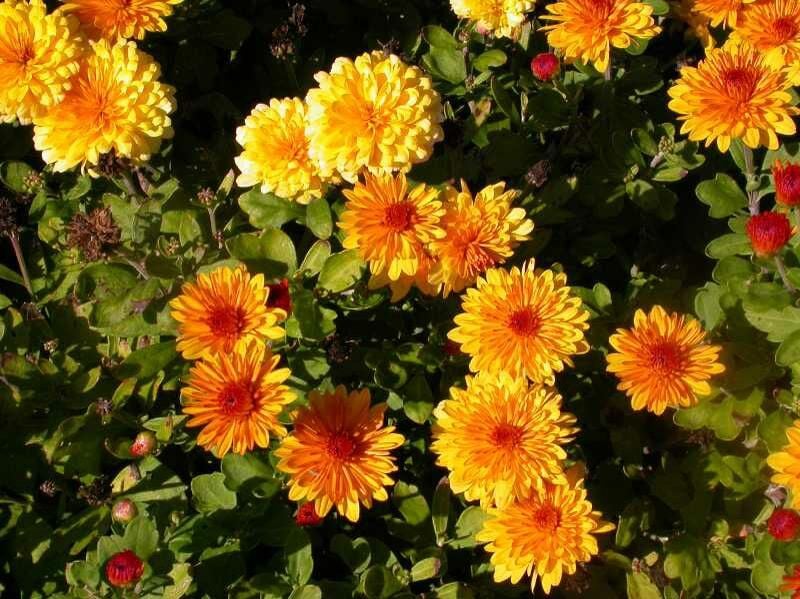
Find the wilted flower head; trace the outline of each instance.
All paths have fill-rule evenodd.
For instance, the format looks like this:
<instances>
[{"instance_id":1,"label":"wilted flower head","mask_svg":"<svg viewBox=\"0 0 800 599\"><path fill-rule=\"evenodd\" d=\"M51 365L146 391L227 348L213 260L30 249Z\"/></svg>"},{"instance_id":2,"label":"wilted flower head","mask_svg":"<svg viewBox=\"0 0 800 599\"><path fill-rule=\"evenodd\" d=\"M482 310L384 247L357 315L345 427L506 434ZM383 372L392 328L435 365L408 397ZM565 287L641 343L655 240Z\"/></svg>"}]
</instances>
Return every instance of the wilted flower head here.
<instances>
[{"instance_id":1,"label":"wilted flower head","mask_svg":"<svg viewBox=\"0 0 800 599\"><path fill-rule=\"evenodd\" d=\"M96 208L87 214L81 213L76 213L67 226L68 237L66 242L72 247L79 248L87 261L96 261L106 256L107 252L119 244L122 230L115 224L110 208Z\"/></svg>"}]
</instances>

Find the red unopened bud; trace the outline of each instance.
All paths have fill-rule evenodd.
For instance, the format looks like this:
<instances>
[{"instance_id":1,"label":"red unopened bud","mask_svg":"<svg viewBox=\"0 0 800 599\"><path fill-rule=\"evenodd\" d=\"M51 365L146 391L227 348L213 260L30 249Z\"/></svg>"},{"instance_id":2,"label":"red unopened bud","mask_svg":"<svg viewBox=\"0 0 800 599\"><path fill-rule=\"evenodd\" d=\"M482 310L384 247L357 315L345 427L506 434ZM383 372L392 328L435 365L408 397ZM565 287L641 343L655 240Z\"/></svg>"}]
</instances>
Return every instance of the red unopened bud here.
<instances>
[{"instance_id":1,"label":"red unopened bud","mask_svg":"<svg viewBox=\"0 0 800 599\"><path fill-rule=\"evenodd\" d=\"M138 510L134 502L128 499L122 499L115 503L112 509L112 519L116 522L126 524L134 519L138 514Z\"/></svg>"},{"instance_id":2,"label":"red unopened bud","mask_svg":"<svg viewBox=\"0 0 800 599\"><path fill-rule=\"evenodd\" d=\"M277 283L268 285L269 293L267 299L267 304L269 307L282 309L289 315L292 309L291 296L289 289L289 280L284 278Z\"/></svg>"},{"instance_id":3,"label":"red unopened bud","mask_svg":"<svg viewBox=\"0 0 800 599\"><path fill-rule=\"evenodd\" d=\"M552 53L548 52L546 53L541 53L533 58L530 65L532 72L536 78L542 81L549 81L558 73L560 66L560 62L557 56Z\"/></svg>"},{"instance_id":4,"label":"red unopened bud","mask_svg":"<svg viewBox=\"0 0 800 599\"><path fill-rule=\"evenodd\" d=\"M463 355L463 353L459 344L449 339L447 339L444 343L442 348L445 354L452 357L455 357Z\"/></svg>"},{"instance_id":5,"label":"red unopened bud","mask_svg":"<svg viewBox=\"0 0 800 599\"><path fill-rule=\"evenodd\" d=\"M772 514L767 522L767 530L771 536L780 541L790 541L796 539L800 533L800 515L796 512L792 510L781 508L777 508Z\"/></svg>"},{"instance_id":6,"label":"red unopened bud","mask_svg":"<svg viewBox=\"0 0 800 599\"><path fill-rule=\"evenodd\" d=\"M776 199L779 204L793 207L800 205L800 164L795 164L791 163L783 164L778 160L773 164L772 171L776 192Z\"/></svg>"},{"instance_id":7,"label":"red unopened bud","mask_svg":"<svg viewBox=\"0 0 800 599\"><path fill-rule=\"evenodd\" d=\"M133 586L140 580L144 570L144 565L140 558L131 550L127 550L113 555L106 564L105 571L106 577L109 583L114 587L125 588Z\"/></svg>"},{"instance_id":8,"label":"red unopened bud","mask_svg":"<svg viewBox=\"0 0 800 599\"><path fill-rule=\"evenodd\" d=\"M308 502L303 504L299 507L295 517L296 524L302 527L317 526L323 522L324 518L320 517L317 513L314 506L314 502Z\"/></svg>"},{"instance_id":9,"label":"red unopened bud","mask_svg":"<svg viewBox=\"0 0 800 599\"><path fill-rule=\"evenodd\" d=\"M156 447L157 442L154 434L149 431L141 431L135 438L130 447L130 453L136 457L144 457L150 455Z\"/></svg>"},{"instance_id":10,"label":"red unopened bud","mask_svg":"<svg viewBox=\"0 0 800 599\"><path fill-rule=\"evenodd\" d=\"M785 215L774 212L765 212L750 217L746 225L746 232L756 255L763 257L771 257L780 251L787 243L792 235L791 224Z\"/></svg>"}]
</instances>

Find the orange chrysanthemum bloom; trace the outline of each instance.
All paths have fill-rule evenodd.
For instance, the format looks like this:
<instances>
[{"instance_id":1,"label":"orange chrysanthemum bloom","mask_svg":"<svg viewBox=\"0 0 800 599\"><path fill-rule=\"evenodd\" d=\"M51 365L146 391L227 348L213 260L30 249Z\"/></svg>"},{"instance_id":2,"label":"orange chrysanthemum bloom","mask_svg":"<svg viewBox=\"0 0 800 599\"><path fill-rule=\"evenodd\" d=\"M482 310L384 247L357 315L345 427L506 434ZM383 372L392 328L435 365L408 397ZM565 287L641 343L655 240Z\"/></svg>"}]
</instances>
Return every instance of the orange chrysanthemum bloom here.
<instances>
[{"instance_id":1,"label":"orange chrysanthemum bloom","mask_svg":"<svg viewBox=\"0 0 800 599\"><path fill-rule=\"evenodd\" d=\"M730 41L735 44L749 44L763 55L765 64L777 70L800 62L800 3L796 0L770 0L766 2L747 5L742 11L735 29L731 32Z\"/></svg>"},{"instance_id":2,"label":"orange chrysanthemum bloom","mask_svg":"<svg viewBox=\"0 0 800 599\"><path fill-rule=\"evenodd\" d=\"M481 31L488 31L499 37L512 37L515 30L524 22L526 14L534 9L535 0L450 0L450 4L453 11L459 18L466 19L476 22L477 28Z\"/></svg>"},{"instance_id":3,"label":"orange chrysanthemum bloom","mask_svg":"<svg viewBox=\"0 0 800 599\"><path fill-rule=\"evenodd\" d=\"M17 119L25 125L60 101L69 87L72 76L77 72L84 43L78 31L78 22L60 13L47 14L47 7L39 0L23 1L7 0L0 4L0 104L0 122Z\"/></svg>"},{"instance_id":4,"label":"orange chrysanthemum bloom","mask_svg":"<svg viewBox=\"0 0 800 599\"><path fill-rule=\"evenodd\" d=\"M135 164L146 162L159 149L162 139L171 138L173 131L169 114L175 109L174 88L159 82L160 67L149 55L138 50L134 42L113 44L102 40L93 42L62 101L41 117L34 119L34 144L45 162L53 165L55 172L65 171L79 165L88 166L90 174L96 174L94 169L103 154L114 152L116 156L130 159Z\"/></svg>"},{"instance_id":5,"label":"orange chrysanthemum bloom","mask_svg":"<svg viewBox=\"0 0 800 599\"><path fill-rule=\"evenodd\" d=\"M711 25L715 27L723 24L727 26L733 27L737 25L738 18L744 6L757 0L695 0L695 10L711 19Z\"/></svg>"},{"instance_id":6,"label":"orange chrysanthemum bloom","mask_svg":"<svg viewBox=\"0 0 800 599\"><path fill-rule=\"evenodd\" d=\"M170 302L172 317L180 324L177 347L186 359L209 357L218 353L230 353L242 348L252 340L281 339L285 336L283 329L276 325L287 317L283 309L267 306L269 291L262 274L251 276L243 265L237 268L221 267L209 273L199 274L196 283L184 283L181 294Z\"/></svg>"},{"instance_id":7,"label":"orange chrysanthemum bloom","mask_svg":"<svg viewBox=\"0 0 800 599\"><path fill-rule=\"evenodd\" d=\"M332 392L310 392L309 406L299 410L293 419L294 430L274 453L280 460L277 469L289 475L289 500L314 502L316 513L323 518L335 506L338 512L354 523L360 518L360 503L369 509L374 501L386 501L388 497L385 487L395 483L389 475L397 469L390 451L403 444L405 438L394 430L394 426L384 426L385 404L370 407L370 394L368 388L349 392L341 385Z\"/></svg>"},{"instance_id":8,"label":"orange chrysanthemum bloom","mask_svg":"<svg viewBox=\"0 0 800 599\"><path fill-rule=\"evenodd\" d=\"M570 356L588 352L589 346L583 337L588 325L589 313L583 308L581 300L573 295L566 283L566 275L549 270L537 271L533 259L521 269L514 267L510 271L499 268L489 269L484 277L479 277L475 288L468 289L462 301L463 312L455 317L456 328L449 332L448 337L461 345L461 351L471 356L470 369L474 372L507 373L514 377L527 377L540 384L555 384L554 374L563 370L565 364L572 365Z\"/></svg>"},{"instance_id":9,"label":"orange chrysanthemum bloom","mask_svg":"<svg viewBox=\"0 0 800 599\"><path fill-rule=\"evenodd\" d=\"M373 276L370 286L375 289L383 284L401 281L408 282L416 277L422 267L427 263L426 244L443 236L444 232L439 223L444 213L438 190L422 183L409 191L405 175L372 175L365 173L363 182L359 181L352 190L343 190L347 202L338 224L345 234L343 246L348 249L355 249L368 262Z\"/></svg>"},{"instance_id":10,"label":"orange chrysanthemum bloom","mask_svg":"<svg viewBox=\"0 0 800 599\"><path fill-rule=\"evenodd\" d=\"M294 400L294 394L283 382L291 376L288 368L276 369L279 359L262 341L253 341L230 353L220 353L195 363L190 372L187 386L182 391L184 413L190 416L187 427L202 427L197 443L221 458L230 451L242 455L256 447L268 447L270 436L284 436L287 432L277 419L283 408Z\"/></svg>"},{"instance_id":11,"label":"orange chrysanthemum bloom","mask_svg":"<svg viewBox=\"0 0 800 599\"><path fill-rule=\"evenodd\" d=\"M780 589L783 592L792 592L791 599L800 599L800 564L793 567L792 573L784 576Z\"/></svg>"},{"instance_id":12,"label":"orange chrysanthemum bloom","mask_svg":"<svg viewBox=\"0 0 800 599\"><path fill-rule=\"evenodd\" d=\"M478 541L488 543L485 548L491 555L491 562L494 566L494 580L498 582L509 580L516 585L525 575L531 576L531 591L539 578L545 594L560 583L563 575L575 573L578 563L589 561L599 550L595 535L613 530L614 526L601 520L601 514L593 509L581 480L576 480L575 472L567 472L569 483L564 485L544 485L542 489L531 488L529 495L506 506L488 509L489 517L476 537Z\"/></svg>"},{"instance_id":13,"label":"orange chrysanthemum bloom","mask_svg":"<svg viewBox=\"0 0 800 599\"><path fill-rule=\"evenodd\" d=\"M536 385L531 386L526 379L510 377L502 372L498 375L480 375L466 378L466 389L450 388L450 399L440 403L434 413L436 418L431 449L440 456L436 462L449 470L452 491L464 494L468 501L480 500L483 506L497 505L501 507L513 500L525 496L531 487L541 488L542 483L566 484L562 464L567 455L562 446L571 440L576 430L574 416L561 412L561 396L552 389Z\"/></svg>"},{"instance_id":14,"label":"orange chrysanthemum bloom","mask_svg":"<svg viewBox=\"0 0 800 599\"><path fill-rule=\"evenodd\" d=\"M608 371L615 374L620 380L618 388L629 396L634 410L646 409L660 416L667 408L686 408L698 404L698 397L710 394L711 388L708 382L714 375L724 372L725 368L718 360L721 347L705 343L706 334L698 322L676 313L668 314L661 306L654 306L647 315L642 309L635 312L633 329L619 329L608 341L617 352L608 354Z\"/></svg>"},{"instance_id":15,"label":"orange chrysanthemum bloom","mask_svg":"<svg viewBox=\"0 0 800 599\"><path fill-rule=\"evenodd\" d=\"M626 49L637 39L647 39L656 36L662 30L655 23L653 16L653 7L637 0L561 0L548 4L545 8L550 14L543 15L542 19L556 22L542 29L547 32L548 43L553 47L562 50L567 60L581 60L593 64L598 71L605 71L609 64L611 47Z\"/></svg>"},{"instance_id":16,"label":"orange chrysanthemum bloom","mask_svg":"<svg viewBox=\"0 0 800 599\"><path fill-rule=\"evenodd\" d=\"M778 134L792 135L797 131L792 117L800 113L791 103L790 84L787 74L769 67L759 52L748 46L729 46L711 50L697 67L682 67L680 80L668 91L671 98L669 108L680 115L678 119L684 121L681 131L693 141L705 141L706 147L715 141L721 152L727 152L733 139L740 139L750 148L764 147L774 150L779 147Z\"/></svg>"},{"instance_id":17,"label":"orange chrysanthemum bloom","mask_svg":"<svg viewBox=\"0 0 800 599\"><path fill-rule=\"evenodd\" d=\"M670 3L672 16L684 22L687 26L686 37L693 37L699 40L705 49L715 48L716 42L710 31L710 23L711 21L709 17L696 11L696 4L697 0L678 0Z\"/></svg>"},{"instance_id":18,"label":"orange chrysanthemum bloom","mask_svg":"<svg viewBox=\"0 0 800 599\"><path fill-rule=\"evenodd\" d=\"M64 0L63 10L77 16L88 33L94 38L105 38L113 41L117 39L143 39L147 32L165 32L167 28L164 18L172 14L174 5L178 4L183 0Z\"/></svg>"},{"instance_id":19,"label":"orange chrysanthemum bloom","mask_svg":"<svg viewBox=\"0 0 800 599\"><path fill-rule=\"evenodd\" d=\"M786 430L787 442L780 452L770 454L767 458L767 463L775 472L771 478L772 482L785 487L791 491L791 498L786 507L800 506L800 420L795 420L792 425Z\"/></svg>"},{"instance_id":20,"label":"orange chrysanthemum bloom","mask_svg":"<svg viewBox=\"0 0 800 599\"><path fill-rule=\"evenodd\" d=\"M370 279L369 284L370 289L377 289L389 286L391 293L391 302L397 302L406 297L412 287L416 288L423 294L429 296L437 296L441 288L441 284L433 284L430 279L430 274L436 264L436 260L426 246L420 246L418 253L419 267L414 275L401 274L397 280L391 280L385 271L373 274Z\"/></svg>"},{"instance_id":21,"label":"orange chrysanthemum bloom","mask_svg":"<svg viewBox=\"0 0 800 599\"><path fill-rule=\"evenodd\" d=\"M444 296L453 291L458 292L473 284L478 276L489 268L505 262L519 243L528 239L534 225L523 208L512 207L512 203L519 193L515 190L505 190L505 183L501 182L484 188L473 197L465 182L461 181L461 192L450 186L444 192L446 214L440 222L447 235L430 243L430 251L438 259L430 275L431 283L441 285Z\"/></svg>"}]
</instances>

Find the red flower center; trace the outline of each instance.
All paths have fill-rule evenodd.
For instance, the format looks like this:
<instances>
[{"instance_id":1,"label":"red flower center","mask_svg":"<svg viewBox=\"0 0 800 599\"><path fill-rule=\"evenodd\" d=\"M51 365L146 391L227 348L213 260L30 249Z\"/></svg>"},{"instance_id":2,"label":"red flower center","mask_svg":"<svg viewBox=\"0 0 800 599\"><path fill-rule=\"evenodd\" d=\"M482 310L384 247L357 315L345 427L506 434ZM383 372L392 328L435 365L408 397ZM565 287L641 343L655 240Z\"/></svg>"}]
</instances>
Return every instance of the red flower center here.
<instances>
[{"instance_id":1,"label":"red flower center","mask_svg":"<svg viewBox=\"0 0 800 599\"><path fill-rule=\"evenodd\" d=\"M537 314L529 308L523 308L512 313L509 320L508 325L512 332L522 337L532 337L536 335L540 328L541 322Z\"/></svg>"},{"instance_id":2,"label":"red flower center","mask_svg":"<svg viewBox=\"0 0 800 599\"><path fill-rule=\"evenodd\" d=\"M237 337L243 332L245 325L245 314L242 308L238 307L224 307L213 310L210 314L207 320L207 324L214 334L221 337L233 338Z\"/></svg>"},{"instance_id":3,"label":"red flower center","mask_svg":"<svg viewBox=\"0 0 800 599\"><path fill-rule=\"evenodd\" d=\"M503 448L516 448L522 440L523 432L521 428L505 423L496 426L491 435L491 441L497 446Z\"/></svg>"},{"instance_id":4,"label":"red flower center","mask_svg":"<svg viewBox=\"0 0 800 599\"><path fill-rule=\"evenodd\" d=\"M543 505L537 508L533 515L533 519L536 526L541 530L553 532L557 529L561 521L561 515L559 510L555 506L547 504L549 505Z\"/></svg>"},{"instance_id":5,"label":"red flower center","mask_svg":"<svg viewBox=\"0 0 800 599\"><path fill-rule=\"evenodd\" d=\"M683 351L679 346L672 342L662 342L651 347L649 351L649 364L651 369L660 374L664 375L677 373L683 370L685 363L685 355Z\"/></svg>"},{"instance_id":6,"label":"red flower center","mask_svg":"<svg viewBox=\"0 0 800 599\"><path fill-rule=\"evenodd\" d=\"M731 98L740 102L747 101L751 99L755 91L758 80L758 74L754 69L742 67L734 67L723 72L721 76L723 84Z\"/></svg>"},{"instance_id":7,"label":"red flower center","mask_svg":"<svg viewBox=\"0 0 800 599\"><path fill-rule=\"evenodd\" d=\"M400 232L408 230L413 223L416 215L416 211L414 206L407 202L393 203L385 209L383 223L390 228L396 231Z\"/></svg>"},{"instance_id":8,"label":"red flower center","mask_svg":"<svg viewBox=\"0 0 800 599\"><path fill-rule=\"evenodd\" d=\"M249 414L253 408L253 398L249 389L242 385L237 383L231 383L224 387L219 396L219 405L225 415L238 415Z\"/></svg>"},{"instance_id":9,"label":"red flower center","mask_svg":"<svg viewBox=\"0 0 800 599\"><path fill-rule=\"evenodd\" d=\"M348 460L354 453L357 446L355 441L351 435L342 433L331 435L328 440L326 450L330 456L340 460Z\"/></svg>"},{"instance_id":10,"label":"red flower center","mask_svg":"<svg viewBox=\"0 0 800 599\"><path fill-rule=\"evenodd\" d=\"M774 36L782 43L784 43L794 39L800 31L796 21L790 17L783 17L774 21L771 28Z\"/></svg>"}]
</instances>

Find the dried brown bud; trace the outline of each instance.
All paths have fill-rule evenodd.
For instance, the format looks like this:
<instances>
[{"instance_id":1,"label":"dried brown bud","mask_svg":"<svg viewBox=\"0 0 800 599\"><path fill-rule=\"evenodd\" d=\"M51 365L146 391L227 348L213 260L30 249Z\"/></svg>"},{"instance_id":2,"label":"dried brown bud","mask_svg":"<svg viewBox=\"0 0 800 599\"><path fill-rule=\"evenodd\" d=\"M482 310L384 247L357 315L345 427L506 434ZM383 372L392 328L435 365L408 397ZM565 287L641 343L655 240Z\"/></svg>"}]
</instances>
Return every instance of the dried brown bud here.
<instances>
[{"instance_id":1,"label":"dried brown bud","mask_svg":"<svg viewBox=\"0 0 800 599\"><path fill-rule=\"evenodd\" d=\"M79 488L78 497L86 501L90 506L95 507L102 505L110 499L111 487L108 478L104 476L100 476L88 485L83 485Z\"/></svg>"},{"instance_id":2,"label":"dried brown bud","mask_svg":"<svg viewBox=\"0 0 800 599\"><path fill-rule=\"evenodd\" d=\"M7 197L0 197L0 235L10 237L19 233L18 205Z\"/></svg>"},{"instance_id":3,"label":"dried brown bud","mask_svg":"<svg viewBox=\"0 0 800 599\"><path fill-rule=\"evenodd\" d=\"M75 214L68 225L68 246L80 249L87 261L96 261L105 257L110 249L119 244L122 230L115 224L110 208L98 208L87 214Z\"/></svg>"},{"instance_id":4,"label":"dried brown bud","mask_svg":"<svg viewBox=\"0 0 800 599\"><path fill-rule=\"evenodd\" d=\"M49 479L42 482L39 486L39 491L45 496L51 498L55 496L58 491L58 487L54 480Z\"/></svg>"},{"instance_id":5,"label":"dried brown bud","mask_svg":"<svg viewBox=\"0 0 800 599\"><path fill-rule=\"evenodd\" d=\"M539 189L547 183L551 170L551 166L549 160L541 160L530 167L525 176L526 182L534 188Z\"/></svg>"},{"instance_id":6,"label":"dried brown bud","mask_svg":"<svg viewBox=\"0 0 800 599\"><path fill-rule=\"evenodd\" d=\"M98 161L97 170L104 176L110 178L117 177L130 170L131 166L130 161L122 157L118 157L113 149L109 152L101 155Z\"/></svg>"},{"instance_id":7,"label":"dried brown bud","mask_svg":"<svg viewBox=\"0 0 800 599\"><path fill-rule=\"evenodd\" d=\"M198 202L206 206L210 206L214 202L216 195L212 189L206 187L198 191L196 195Z\"/></svg>"}]
</instances>

